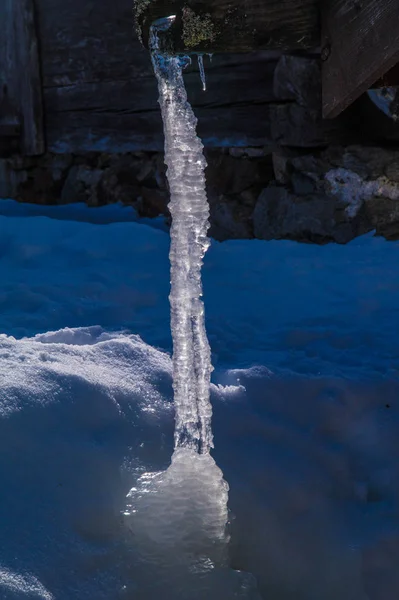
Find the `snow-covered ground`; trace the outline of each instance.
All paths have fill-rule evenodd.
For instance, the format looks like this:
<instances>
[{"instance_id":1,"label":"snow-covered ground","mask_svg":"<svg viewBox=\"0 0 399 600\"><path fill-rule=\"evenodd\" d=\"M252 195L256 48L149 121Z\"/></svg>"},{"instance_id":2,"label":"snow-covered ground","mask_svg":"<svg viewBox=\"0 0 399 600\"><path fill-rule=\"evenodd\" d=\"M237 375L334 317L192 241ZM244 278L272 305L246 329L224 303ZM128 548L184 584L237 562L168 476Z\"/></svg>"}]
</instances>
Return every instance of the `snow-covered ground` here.
<instances>
[{"instance_id":1,"label":"snow-covered ground","mask_svg":"<svg viewBox=\"0 0 399 600\"><path fill-rule=\"evenodd\" d=\"M208 331L213 353L214 457L229 484L232 520L231 565L253 573L265 600L397 600L399 596L399 379L399 244L368 236L344 246L329 245L322 247L285 242L236 241L212 244L204 263L204 287ZM127 494L141 473L166 469L172 452L173 422L168 294L169 290L168 235L161 222L139 223L132 210L115 207L102 209L25 207L6 200L0 203L0 429L0 600L129 600L143 597L135 588L135 540L123 517Z\"/></svg>"}]
</instances>

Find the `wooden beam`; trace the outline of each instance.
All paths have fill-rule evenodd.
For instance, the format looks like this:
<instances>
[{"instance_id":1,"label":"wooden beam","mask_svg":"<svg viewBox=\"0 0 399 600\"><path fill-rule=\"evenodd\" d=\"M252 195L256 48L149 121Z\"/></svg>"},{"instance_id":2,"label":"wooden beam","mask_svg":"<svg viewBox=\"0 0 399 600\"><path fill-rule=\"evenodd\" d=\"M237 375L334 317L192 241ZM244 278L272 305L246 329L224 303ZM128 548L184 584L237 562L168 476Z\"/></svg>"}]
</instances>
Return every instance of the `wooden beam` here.
<instances>
[{"instance_id":1,"label":"wooden beam","mask_svg":"<svg viewBox=\"0 0 399 600\"><path fill-rule=\"evenodd\" d=\"M165 34L168 50L175 53L220 52L246 52L261 49L296 49L316 47L320 41L318 0L149 0L136 0L135 4L138 24L144 44L147 45L149 28L155 19L176 14L175 22L169 31Z\"/></svg>"},{"instance_id":2,"label":"wooden beam","mask_svg":"<svg viewBox=\"0 0 399 600\"><path fill-rule=\"evenodd\" d=\"M399 0L325 0L322 4L322 59L323 115L326 119L335 117L352 103L375 82L399 62Z\"/></svg>"}]
</instances>

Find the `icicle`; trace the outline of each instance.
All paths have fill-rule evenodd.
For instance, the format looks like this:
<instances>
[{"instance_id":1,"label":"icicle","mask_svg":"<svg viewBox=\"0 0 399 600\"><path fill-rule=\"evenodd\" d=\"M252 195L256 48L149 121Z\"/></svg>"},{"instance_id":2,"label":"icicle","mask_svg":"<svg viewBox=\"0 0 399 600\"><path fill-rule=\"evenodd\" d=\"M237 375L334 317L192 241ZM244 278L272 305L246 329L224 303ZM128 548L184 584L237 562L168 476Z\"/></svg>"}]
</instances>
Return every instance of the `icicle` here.
<instances>
[{"instance_id":1,"label":"icicle","mask_svg":"<svg viewBox=\"0 0 399 600\"><path fill-rule=\"evenodd\" d=\"M128 597L137 597L136 588L143 600L165 597L177 600L250 600L260 600L252 576L229 569L228 534L226 527L228 519L228 486L210 453L213 443L211 424L212 408L210 400L211 353L206 333L202 295L201 267L209 242L207 236L209 213L205 184L205 160L202 143L196 134L197 120L188 101L182 72L188 61L187 57L173 56L162 53L158 32L166 30L173 21L171 17L152 25L150 39L153 66L158 83L165 138L165 159L171 197L169 206L172 218L170 255L171 271L171 329L173 341L173 383L176 421L175 448L170 467L164 472L143 474L128 496L129 503L126 517L133 532L138 559L136 572L132 576L135 588ZM201 66L203 57L197 57Z\"/></svg>"},{"instance_id":2,"label":"icicle","mask_svg":"<svg viewBox=\"0 0 399 600\"><path fill-rule=\"evenodd\" d=\"M189 448L206 455L212 446L210 387L211 361L209 343L206 335L202 297L201 269L203 257L209 245L207 236L209 211L205 187L205 173L206 162L203 153L203 146L196 134L197 121L187 99L182 70L188 61L188 57L169 56L160 52L158 33L168 27L174 18L169 18L151 29L151 41L152 61L158 82L165 137L165 161L168 167L167 175L170 187L171 199L169 206L172 217L170 258L171 262L171 291L170 296L174 370L174 399L176 411L176 424L175 437L176 447ZM199 64L202 65L202 57L198 56ZM202 73L203 83L205 88L205 77Z\"/></svg>"},{"instance_id":3,"label":"icicle","mask_svg":"<svg viewBox=\"0 0 399 600\"><path fill-rule=\"evenodd\" d=\"M198 57L198 63L200 74L201 79L203 87L203 91L206 91L206 78L204 64L203 60L203 56L202 54L198 54L197 59Z\"/></svg>"}]
</instances>

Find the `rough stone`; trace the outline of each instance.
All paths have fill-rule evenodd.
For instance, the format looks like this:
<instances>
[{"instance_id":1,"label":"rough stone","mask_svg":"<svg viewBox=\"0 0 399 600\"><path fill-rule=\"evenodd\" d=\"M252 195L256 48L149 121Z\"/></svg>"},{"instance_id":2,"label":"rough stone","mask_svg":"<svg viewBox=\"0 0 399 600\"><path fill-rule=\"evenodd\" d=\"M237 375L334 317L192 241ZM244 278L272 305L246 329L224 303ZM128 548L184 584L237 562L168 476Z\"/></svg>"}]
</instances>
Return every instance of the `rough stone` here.
<instances>
[{"instance_id":1,"label":"rough stone","mask_svg":"<svg viewBox=\"0 0 399 600\"><path fill-rule=\"evenodd\" d=\"M285 153L281 151L273 152L272 158L273 162L273 166L274 176L276 181L281 184L289 184L290 176L287 169L287 166L289 158Z\"/></svg>"},{"instance_id":2,"label":"rough stone","mask_svg":"<svg viewBox=\"0 0 399 600\"><path fill-rule=\"evenodd\" d=\"M373 196L365 201L365 205L366 213L373 227L376 231L376 234L384 237L388 240L399 240L399 198L395 199L384 196Z\"/></svg>"},{"instance_id":3,"label":"rough stone","mask_svg":"<svg viewBox=\"0 0 399 600\"><path fill-rule=\"evenodd\" d=\"M347 241L360 234L375 228L377 235L382 235L388 239L399 239L399 151L393 149L359 146L346 147L330 147L324 151L293 155L283 151L274 156L274 166L278 181L286 187L265 190L258 201L254 214L254 229L257 236L292 237L300 239ZM276 196L280 199L277 203Z\"/></svg>"},{"instance_id":4,"label":"rough stone","mask_svg":"<svg viewBox=\"0 0 399 600\"><path fill-rule=\"evenodd\" d=\"M209 233L212 237L218 241L224 241L230 239L248 239L253 237L252 216L252 210L245 207L236 202L222 202L212 205L210 219L211 225Z\"/></svg>"},{"instance_id":5,"label":"rough stone","mask_svg":"<svg viewBox=\"0 0 399 600\"><path fill-rule=\"evenodd\" d=\"M388 179L392 180L394 182L399 183L399 160L398 160L394 162L389 161L385 168L385 173Z\"/></svg>"},{"instance_id":6,"label":"rough stone","mask_svg":"<svg viewBox=\"0 0 399 600\"><path fill-rule=\"evenodd\" d=\"M364 231L360 219L351 219L346 215L343 207L339 200L335 201L325 195L316 195L296 196L283 187L271 186L261 192L253 214L254 232L256 238L268 240L275 239L286 239L323 244L329 242L346 243Z\"/></svg>"},{"instance_id":7,"label":"rough stone","mask_svg":"<svg viewBox=\"0 0 399 600\"><path fill-rule=\"evenodd\" d=\"M167 191L153 188L142 187L141 190L141 195L139 204L136 207L140 216L144 217L153 218L161 215L168 216L169 214L168 206L169 200L169 195Z\"/></svg>"},{"instance_id":8,"label":"rough stone","mask_svg":"<svg viewBox=\"0 0 399 600\"><path fill-rule=\"evenodd\" d=\"M326 145L325 134L321 112L321 75L320 60L315 58L302 56L282 55L278 62L274 74L273 88L274 94L278 102L271 106L271 132L273 140L282 146L310 148Z\"/></svg>"},{"instance_id":9,"label":"rough stone","mask_svg":"<svg viewBox=\"0 0 399 600\"><path fill-rule=\"evenodd\" d=\"M361 125L347 112L334 119L322 119L322 97L321 66L320 57L313 55L282 55L279 60L274 72L273 85L275 100L270 106L270 128L272 140L281 147L310 148L322 148L332 143L354 143L364 139L364 132L360 133Z\"/></svg>"},{"instance_id":10,"label":"rough stone","mask_svg":"<svg viewBox=\"0 0 399 600\"><path fill-rule=\"evenodd\" d=\"M110 164L102 171L102 175L98 183L98 195L101 204L107 204L119 202L128 205L135 205L140 195L140 183L137 177L140 171L139 165L129 157L123 157L118 160L112 160Z\"/></svg>"},{"instance_id":11,"label":"rough stone","mask_svg":"<svg viewBox=\"0 0 399 600\"><path fill-rule=\"evenodd\" d=\"M83 165L72 166L69 172L61 193L60 202L62 204L66 204L78 202L83 202L91 206L97 206L101 204L99 200L98 191L98 185L103 173L100 169L93 169L90 167Z\"/></svg>"},{"instance_id":12,"label":"rough stone","mask_svg":"<svg viewBox=\"0 0 399 600\"><path fill-rule=\"evenodd\" d=\"M293 103L276 104L270 107L271 129L272 138L278 145L305 148L326 147L326 139L320 111L311 110L293 102Z\"/></svg>"},{"instance_id":13,"label":"rough stone","mask_svg":"<svg viewBox=\"0 0 399 600\"><path fill-rule=\"evenodd\" d=\"M321 108L321 74L320 59L307 56L283 55L278 62L274 73L273 90L277 99L285 101L295 101L301 106L306 107L311 110L319 111Z\"/></svg>"},{"instance_id":14,"label":"rough stone","mask_svg":"<svg viewBox=\"0 0 399 600\"><path fill-rule=\"evenodd\" d=\"M206 154L208 162L208 166L206 171L207 185L210 195L236 195L253 188L259 192L273 177L273 173L271 155L257 157L252 159L247 155L237 158L225 152L209 151Z\"/></svg>"},{"instance_id":15,"label":"rough stone","mask_svg":"<svg viewBox=\"0 0 399 600\"><path fill-rule=\"evenodd\" d=\"M238 158L246 157L255 158L261 158L270 155L270 149L263 147L249 147L247 148L235 147L229 149L229 153L231 157Z\"/></svg>"},{"instance_id":16,"label":"rough stone","mask_svg":"<svg viewBox=\"0 0 399 600\"><path fill-rule=\"evenodd\" d=\"M211 235L218 240L258 237L264 239L283 238L322 243L333 241L343 243L364 232L373 230L389 239L399 239L399 149L359 146L329 146L326 150L281 148L272 154L265 148L231 148L207 150L207 186L211 219ZM118 202L133 206L141 216L152 217L163 215L169 220L168 204L169 196L163 153L136 152L124 154L90 153L82 155L61 155L47 154L41 157L27 158L16 157L0 160L0 196L13 197L21 201L48 204L84 202L93 207Z\"/></svg>"}]
</instances>

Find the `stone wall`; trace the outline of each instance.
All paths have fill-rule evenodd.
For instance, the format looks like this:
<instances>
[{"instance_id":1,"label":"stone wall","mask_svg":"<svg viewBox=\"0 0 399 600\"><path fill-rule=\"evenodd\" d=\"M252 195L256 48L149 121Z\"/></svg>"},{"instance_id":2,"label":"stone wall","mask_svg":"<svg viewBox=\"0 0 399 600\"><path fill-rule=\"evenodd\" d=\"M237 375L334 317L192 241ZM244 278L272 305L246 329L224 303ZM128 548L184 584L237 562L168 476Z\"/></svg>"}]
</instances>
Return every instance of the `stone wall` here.
<instances>
[{"instance_id":1,"label":"stone wall","mask_svg":"<svg viewBox=\"0 0 399 600\"><path fill-rule=\"evenodd\" d=\"M287 239L317 243L345 243L360 235L373 230L390 240L399 239L399 149L370 146L331 146L326 149L308 151L295 149L280 149L273 153L268 148L230 148L206 150L208 196L211 209L211 236L221 241L232 238ZM83 202L93 207L118 202L133 206L141 216L152 217L163 215L169 220L167 205L169 198L163 155L159 153L138 152L125 154L90 153L82 155L62 154L48 154L39 158L26 158L16 157L0 161L0 197L15 197L18 201L51 205Z\"/></svg>"},{"instance_id":2,"label":"stone wall","mask_svg":"<svg viewBox=\"0 0 399 600\"><path fill-rule=\"evenodd\" d=\"M399 239L399 150L368 146L350 146L346 147L331 147L318 153L302 154L282 150L274 155L274 167L276 183L265 188L259 197L253 215L255 237L263 239L279 238L322 243L332 241L344 244L357 236L373 230L388 239Z\"/></svg>"},{"instance_id":3,"label":"stone wall","mask_svg":"<svg viewBox=\"0 0 399 600\"><path fill-rule=\"evenodd\" d=\"M36 158L26 158L16 157L0 160L0 197L11 197L23 202L51 205L83 202L92 207L119 202L133 206L141 217L153 217L163 215L169 220L168 207L169 197L163 153L136 152L123 154L87 153L82 155L66 154L50 154ZM211 207L211 233L216 239L241 238L253 238L253 227L252 214L260 192L274 179L271 153L261 148L206 149L208 164L207 174L208 196Z\"/></svg>"}]
</instances>

